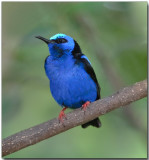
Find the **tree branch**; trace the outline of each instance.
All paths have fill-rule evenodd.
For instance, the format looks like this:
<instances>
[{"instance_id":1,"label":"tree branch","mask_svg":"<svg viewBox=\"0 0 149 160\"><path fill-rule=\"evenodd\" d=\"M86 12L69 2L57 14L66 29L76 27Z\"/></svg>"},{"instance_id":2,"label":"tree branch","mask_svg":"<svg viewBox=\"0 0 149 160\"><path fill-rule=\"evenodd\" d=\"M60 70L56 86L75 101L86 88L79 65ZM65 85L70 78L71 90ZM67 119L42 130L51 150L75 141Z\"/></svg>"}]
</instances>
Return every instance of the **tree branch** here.
<instances>
[{"instance_id":1,"label":"tree branch","mask_svg":"<svg viewBox=\"0 0 149 160\"><path fill-rule=\"evenodd\" d=\"M74 127L85 123L97 117L113 110L122 106L124 106L147 96L147 80L145 80L128 87L126 87L120 90L116 93L111 96L98 100L90 104L85 112L79 108L67 114L67 120L64 120L64 123L59 123L58 119L56 118L43 123L30 128L22 131L3 139L2 144L2 156L5 156L22 149L26 147L37 143L41 141L51 137L65 131Z\"/></svg>"}]
</instances>

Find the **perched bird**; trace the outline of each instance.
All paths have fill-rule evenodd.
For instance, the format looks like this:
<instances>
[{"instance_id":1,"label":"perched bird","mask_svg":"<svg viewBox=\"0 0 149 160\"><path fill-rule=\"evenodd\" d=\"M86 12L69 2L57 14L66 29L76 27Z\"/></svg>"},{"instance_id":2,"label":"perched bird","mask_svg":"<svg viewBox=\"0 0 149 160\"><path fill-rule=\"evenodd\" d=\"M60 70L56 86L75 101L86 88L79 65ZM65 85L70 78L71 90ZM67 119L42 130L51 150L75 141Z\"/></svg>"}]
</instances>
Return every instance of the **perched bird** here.
<instances>
[{"instance_id":1,"label":"perched bird","mask_svg":"<svg viewBox=\"0 0 149 160\"><path fill-rule=\"evenodd\" d=\"M64 34L57 34L48 39L44 38L40 36L35 37L45 42L48 46L50 54L45 60L45 66L44 64L46 74L50 81L50 88L52 95L58 104L62 106L63 108L59 115L59 120L62 121L62 120L65 116L64 111L68 108L76 109L81 107L85 110L87 106L88 106L90 102L93 102L100 98L100 87L96 78L95 72L94 71L89 60L88 59L82 52L77 42L72 38L71 37ZM98 128L102 125L98 117L93 120L82 125L83 129L89 126L90 125L94 126Z\"/></svg>"}]
</instances>

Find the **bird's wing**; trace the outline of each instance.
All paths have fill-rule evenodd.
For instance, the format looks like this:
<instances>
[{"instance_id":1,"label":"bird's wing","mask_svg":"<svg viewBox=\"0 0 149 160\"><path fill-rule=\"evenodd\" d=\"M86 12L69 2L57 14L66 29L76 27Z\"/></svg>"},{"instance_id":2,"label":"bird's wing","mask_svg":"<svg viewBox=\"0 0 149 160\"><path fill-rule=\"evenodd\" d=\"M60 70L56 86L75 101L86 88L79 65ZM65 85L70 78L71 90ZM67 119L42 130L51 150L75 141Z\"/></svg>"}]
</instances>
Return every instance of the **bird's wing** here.
<instances>
[{"instance_id":1,"label":"bird's wing","mask_svg":"<svg viewBox=\"0 0 149 160\"><path fill-rule=\"evenodd\" d=\"M97 88L97 99L95 100L100 99L100 87L97 80L94 70L92 67L90 62L86 56L82 54L79 59L81 63L83 63L84 68L86 71L88 73L95 83Z\"/></svg>"}]
</instances>

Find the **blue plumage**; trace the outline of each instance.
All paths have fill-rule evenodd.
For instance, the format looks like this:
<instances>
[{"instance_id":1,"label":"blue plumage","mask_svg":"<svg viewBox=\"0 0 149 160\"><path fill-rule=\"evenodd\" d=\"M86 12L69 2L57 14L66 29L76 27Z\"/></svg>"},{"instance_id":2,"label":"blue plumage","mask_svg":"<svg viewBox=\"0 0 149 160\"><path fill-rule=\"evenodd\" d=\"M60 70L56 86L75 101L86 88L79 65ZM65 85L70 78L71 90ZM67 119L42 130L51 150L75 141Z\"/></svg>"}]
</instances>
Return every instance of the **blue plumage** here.
<instances>
[{"instance_id":1,"label":"blue plumage","mask_svg":"<svg viewBox=\"0 0 149 160\"><path fill-rule=\"evenodd\" d=\"M65 106L72 108L78 108L82 106L86 101L90 101L92 102L96 100L97 94L97 90L96 85L92 79L86 72L84 68L83 64L78 65L74 63L76 60L71 56L62 57L59 61L59 59L55 60L50 56L46 59L45 66L45 70L48 77L50 81L50 89L52 94L54 98L60 105Z\"/></svg>"},{"instance_id":2,"label":"blue plumage","mask_svg":"<svg viewBox=\"0 0 149 160\"><path fill-rule=\"evenodd\" d=\"M40 36L36 37L47 43L49 48L50 54L51 55L47 57L45 61L45 70L46 74L50 81L50 88L52 95L57 102L57 103L63 107L73 108L73 109L81 107L83 104L87 102L87 101L92 102L100 98L100 88L97 81L96 76L90 62L87 57L83 54L77 42L72 38L71 37L64 34L56 34L48 40ZM94 125L92 126L100 127L101 124L98 118L95 119L83 125L83 128L85 128L89 125Z\"/></svg>"}]
</instances>

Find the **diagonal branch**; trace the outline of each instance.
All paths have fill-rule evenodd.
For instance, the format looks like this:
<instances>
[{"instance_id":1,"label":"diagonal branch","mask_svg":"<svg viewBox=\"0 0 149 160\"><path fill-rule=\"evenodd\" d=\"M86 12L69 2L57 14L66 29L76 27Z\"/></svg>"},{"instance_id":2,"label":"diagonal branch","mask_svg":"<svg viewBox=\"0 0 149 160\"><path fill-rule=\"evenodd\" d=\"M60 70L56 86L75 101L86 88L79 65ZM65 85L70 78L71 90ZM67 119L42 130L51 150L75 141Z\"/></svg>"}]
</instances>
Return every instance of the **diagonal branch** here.
<instances>
[{"instance_id":1,"label":"diagonal branch","mask_svg":"<svg viewBox=\"0 0 149 160\"><path fill-rule=\"evenodd\" d=\"M98 100L97 101L90 104L88 108L85 112L79 108L67 114L67 120L64 120L64 124L60 123L59 122L56 118L43 123L28 129L22 131L3 139L2 144L2 156L5 156L17 151L18 151L26 147L37 143L41 141L51 137L65 131L74 127L85 123L97 117L113 110L122 106L124 106L147 96L147 80L143 80L145 81L138 82L131 86L123 88L116 93L111 96Z\"/></svg>"}]
</instances>

